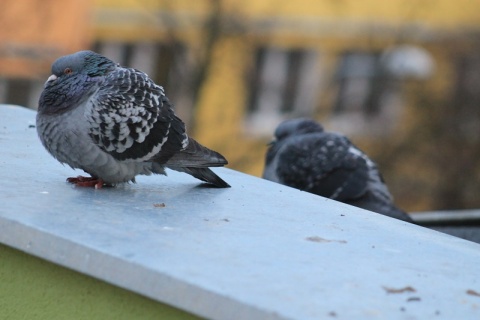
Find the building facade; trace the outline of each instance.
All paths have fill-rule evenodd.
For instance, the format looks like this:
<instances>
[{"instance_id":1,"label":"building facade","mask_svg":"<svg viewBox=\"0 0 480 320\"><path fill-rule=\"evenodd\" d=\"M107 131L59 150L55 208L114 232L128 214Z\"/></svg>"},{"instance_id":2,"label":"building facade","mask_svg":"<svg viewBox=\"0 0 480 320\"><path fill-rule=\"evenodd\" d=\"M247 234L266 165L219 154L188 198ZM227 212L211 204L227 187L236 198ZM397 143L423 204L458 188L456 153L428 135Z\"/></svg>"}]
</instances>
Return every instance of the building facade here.
<instances>
[{"instance_id":1,"label":"building facade","mask_svg":"<svg viewBox=\"0 0 480 320\"><path fill-rule=\"evenodd\" d=\"M202 1L174 0L129 1L97 0L75 7L80 2L71 0L72 10L80 10L85 18L75 20L77 24L62 28L69 39L84 39L73 44L63 44L60 52L77 50L81 47L89 47L123 64L143 70L164 87L181 118L185 120L192 135L206 145L226 155L233 169L260 176L262 171L266 145L280 121L294 117L312 117L321 121L327 128L345 133L393 172L392 187L409 209L421 210L432 206L429 200L416 198L401 190L423 188L423 183L430 183L437 173L392 162L393 152L404 147L412 132L422 125L417 109L426 96L436 96L441 101L472 95L467 104L479 98L476 92L476 74L480 74L480 63L477 57L480 28L478 1L469 0L405 1L352 0L334 1L326 0L270 1L206 0ZM12 73L3 73L0 99L8 103L7 83L12 83ZM33 96L38 95L41 81L35 80ZM35 108L35 99L29 98L24 103ZM41 68L34 73L44 76L49 71ZM405 161L422 161L409 154ZM413 180L424 181L417 185ZM393 169L388 163L396 163Z\"/></svg>"}]
</instances>

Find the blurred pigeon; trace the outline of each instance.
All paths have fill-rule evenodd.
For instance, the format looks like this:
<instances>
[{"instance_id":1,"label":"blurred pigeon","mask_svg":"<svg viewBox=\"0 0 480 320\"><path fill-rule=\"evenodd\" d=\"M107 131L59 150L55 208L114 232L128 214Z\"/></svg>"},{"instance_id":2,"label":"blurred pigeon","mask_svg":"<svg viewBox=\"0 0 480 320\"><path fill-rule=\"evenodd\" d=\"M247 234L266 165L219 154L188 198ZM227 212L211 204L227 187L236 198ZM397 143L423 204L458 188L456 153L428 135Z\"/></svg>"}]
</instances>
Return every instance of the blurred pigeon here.
<instances>
[{"instance_id":1,"label":"blurred pigeon","mask_svg":"<svg viewBox=\"0 0 480 320\"><path fill-rule=\"evenodd\" d=\"M412 221L408 215L394 206L392 197L375 163L370 159L344 136L336 133L326 132L320 124L312 120L306 119L295 119L282 122L276 130L274 139L267 152L263 178L305 191L340 201L352 205L399 219L407 221Z\"/></svg>"},{"instance_id":2,"label":"blurred pigeon","mask_svg":"<svg viewBox=\"0 0 480 320\"><path fill-rule=\"evenodd\" d=\"M104 185L114 185L122 182L135 181L135 175L165 174L165 167L189 174L216 187L229 187L229 185L208 168L227 165L227 161L222 155L203 146L187 135L184 123L175 114L163 88L157 85L144 73L135 69L122 67L105 57L91 51L82 51L57 59L52 66L52 74L48 79L40 98L37 117L37 129L42 144L57 160L74 168L80 168L92 176L69 178L68 181L79 186L94 186L99 189Z\"/></svg>"}]
</instances>

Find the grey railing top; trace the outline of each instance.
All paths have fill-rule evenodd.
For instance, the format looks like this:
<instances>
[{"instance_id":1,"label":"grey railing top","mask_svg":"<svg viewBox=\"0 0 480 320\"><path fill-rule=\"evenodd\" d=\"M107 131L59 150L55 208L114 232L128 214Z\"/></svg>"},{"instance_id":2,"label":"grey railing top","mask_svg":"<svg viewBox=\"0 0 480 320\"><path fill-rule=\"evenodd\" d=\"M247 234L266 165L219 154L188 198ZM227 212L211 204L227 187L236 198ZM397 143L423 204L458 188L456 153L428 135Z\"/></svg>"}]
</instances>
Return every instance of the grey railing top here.
<instances>
[{"instance_id":1,"label":"grey railing top","mask_svg":"<svg viewBox=\"0 0 480 320\"><path fill-rule=\"evenodd\" d=\"M480 209L471 209L469 210L461 210L439 211L420 212L410 213L410 215L414 220L414 221L421 224L433 224L437 223L439 224L443 223L447 224L462 223L466 224L471 223L480 223Z\"/></svg>"},{"instance_id":2,"label":"grey railing top","mask_svg":"<svg viewBox=\"0 0 480 320\"><path fill-rule=\"evenodd\" d=\"M56 162L41 146L34 127L35 112L18 107L0 106L0 198L0 242L31 254L204 317L215 319L317 319L322 318L367 319L471 319L480 317L480 245L266 181L227 169L215 170L232 185L232 189L214 189L202 187L196 180L184 174L169 171L169 176L139 177L135 184L97 190L73 187L65 182L66 177L81 174Z\"/></svg>"}]
</instances>

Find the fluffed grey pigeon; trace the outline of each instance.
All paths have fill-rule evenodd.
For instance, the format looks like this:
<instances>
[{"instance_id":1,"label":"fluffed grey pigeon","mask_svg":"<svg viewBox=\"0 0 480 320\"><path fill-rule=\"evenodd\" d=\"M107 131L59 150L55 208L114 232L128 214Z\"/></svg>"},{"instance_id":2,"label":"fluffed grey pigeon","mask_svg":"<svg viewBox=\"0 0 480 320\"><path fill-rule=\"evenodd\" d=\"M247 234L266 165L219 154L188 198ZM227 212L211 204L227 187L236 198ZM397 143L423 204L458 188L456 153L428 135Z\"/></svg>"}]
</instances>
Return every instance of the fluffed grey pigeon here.
<instances>
[{"instance_id":1,"label":"fluffed grey pigeon","mask_svg":"<svg viewBox=\"0 0 480 320\"><path fill-rule=\"evenodd\" d=\"M92 176L71 178L66 180L79 186L94 186L99 189L104 185L113 185L124 182L135 181L135 175L165 174L165 167L189 174L216 187L231 187L208 167L226 166L227 161L222 155L203 146L187 135L184 123L175 114L163 88L152 81L147 74L135 69L122 67L105 57L91 51L81 51L60 58L52 64L52 75L48 78L40 98L36 121L38 134L43 145L58 161L83 170Z\"/></svg>"},{"instance_id":2,"label":"fluffed grey pigeon","mask_svg":"<svg viewBox=\"0 0 480 320\"><path fill-rule=\"evenodd\" d=\"M391 195L375 163L344 136L336 133L326 132L320 124L312 120L300 118L286 121L280 124L274 133L274 139L270 145L266 155L266 160L263 178L305 191L333 199L362 208L399 219L411 222L411 218L404 212L395 206Z\"/></svg>"}]
</instances>

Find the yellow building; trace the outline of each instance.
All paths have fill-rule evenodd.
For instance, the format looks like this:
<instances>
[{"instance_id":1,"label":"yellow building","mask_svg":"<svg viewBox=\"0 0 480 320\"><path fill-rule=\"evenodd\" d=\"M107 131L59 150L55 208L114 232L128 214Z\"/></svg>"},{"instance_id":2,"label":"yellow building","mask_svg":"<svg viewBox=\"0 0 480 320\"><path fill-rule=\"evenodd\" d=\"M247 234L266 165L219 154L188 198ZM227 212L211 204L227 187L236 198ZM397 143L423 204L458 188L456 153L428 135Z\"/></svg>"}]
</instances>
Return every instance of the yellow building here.
<instances>
[{"instance_id":1,"label":"yellow building","mask_svg":"<svg viewBox=\"0 0 480 320\"><path fill-rule=\"evenodd\" d=\"M151 67L152 75L167 88L167 93L176 104L178 113L186 120L194 136L207 145L226 155L232 168L258 176L262 174L265 146L277 124L283 119L301 116L314 117L322 121L327 128L346 133L384 166L389 183L400 204L409 210L435 208L438 196L423 192L431 183L447 183L436 177L443 169L415 165L418 155L411 154L402 162L392 162L388 150L399 149L415 128L423 126L415 108L422 95L438 95L440 100L448 98L451 92L460 90L455 76L470 69L463 64L477 64L470 57L476 53L471 35L479 32L480 22L478 11L479 1L466 0L410 1L393 0L385 1L326 1L303 0L295 1L119 1L97 0L95 4L94 35L98 50L145 70Z\"/></svg>"},{"instance_id":2,"label":"yellow building","mask_svg":"<svg viewBox=\"0 0 480 320\"><path fill-rule=\"evenodd\" d=\"M385 146L396 145L417 126L421 126L414 108L422 94L433 93L441 97L457 89L456 75L472 68L457 62L455 56L470 57L476 50L471 35L480 32L479 0L430 0L416 1L394 0L346 0L250 1L228 0L156 0L145 1L123 0L94 0L91 7L85 3L92 17L89 31L91 48L123 64L143 70L163 86L181 118L187 122L190 133L204 144L224 154L231 163L228 167L259 176L262 172L266 145L278 123L284 119L301 116L319 118L327 128L345 133L382 162L391 158L380 151ZM417 198L406 190L404 182L413 179L428 181L435 174L427 168L420 173L412 166L395 164L397 175L385 173L398 200L408 209L424 209L432 207L432 200ZM468 63L476 65L476 59L463 59ZM421 183L412 188L423 188Z\"/></svg>"}]
</instances>

